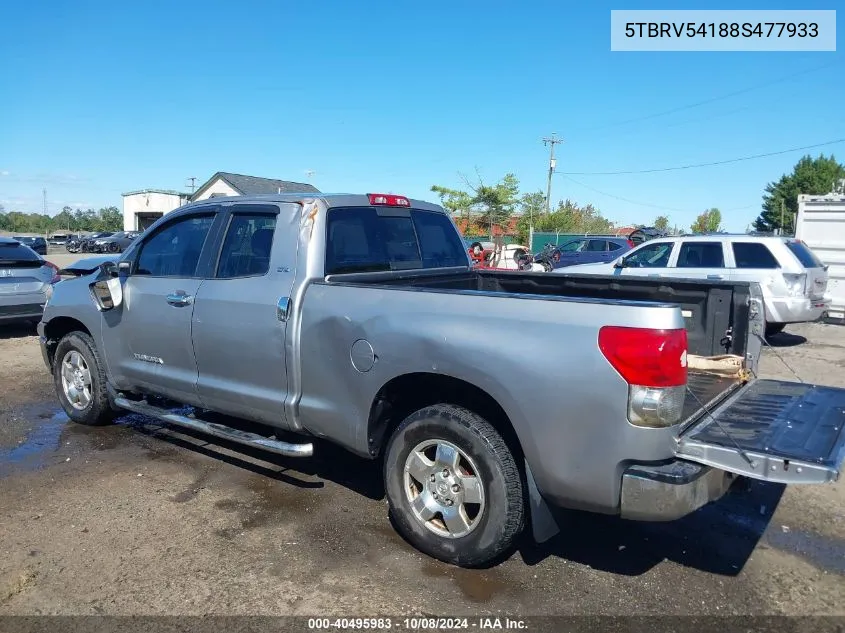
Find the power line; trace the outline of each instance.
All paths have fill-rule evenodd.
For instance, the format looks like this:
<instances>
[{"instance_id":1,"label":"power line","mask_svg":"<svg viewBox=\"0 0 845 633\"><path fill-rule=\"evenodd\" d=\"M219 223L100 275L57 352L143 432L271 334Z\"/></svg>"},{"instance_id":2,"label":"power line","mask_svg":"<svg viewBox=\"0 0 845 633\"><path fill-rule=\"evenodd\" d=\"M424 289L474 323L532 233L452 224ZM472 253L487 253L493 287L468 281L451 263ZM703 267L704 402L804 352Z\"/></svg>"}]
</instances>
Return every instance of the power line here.
<instances>
[{"instance_id":1,"label":"power line","mask_svg":"<svg viewBox=\"0 0 845 633\"><path fill-rule=\"evenodd\" d=\"M789 80L795 77L825 69L836 64L836 60L817 67L807 69L777 78L739 90L683 105L659 112L648 115L637 117L603 125L587 128L583 128L579 131L587 131L598 130L652 119L690 109L750 92Z\"/></svg>"},{"instance_id":2,"label":"power line","mask_svg":"<svg viewBox=\"0 0 845 633\"><path fill-rule=\"evenodd\" d=\"M642 202L619 196L597 189L567 176L564 177L574 184L578 185L599 194L635 205L653 208L658 210L667 211L671 211L683 213L690 213L695 211L688 209L683 209L654 204L652 203ZM724 210L723 213L743 210L759 206L756 204L742 206Z\"/></svg>"},{"instance_id":3,"label":"power line","mask_svg":"<svg viewBox=\"0 0 845 633\"><path fill-rule=\"evenodd\" d=\"M845 138L841 138L816 144L788 149L719 161L661 168L657 168L641 170L630 170L599 172L556 172L562 175L623 175L652 173L674 171L705 167L722 165L768 157L830 145L845 142Z\"/></svg>"}]
</instances>

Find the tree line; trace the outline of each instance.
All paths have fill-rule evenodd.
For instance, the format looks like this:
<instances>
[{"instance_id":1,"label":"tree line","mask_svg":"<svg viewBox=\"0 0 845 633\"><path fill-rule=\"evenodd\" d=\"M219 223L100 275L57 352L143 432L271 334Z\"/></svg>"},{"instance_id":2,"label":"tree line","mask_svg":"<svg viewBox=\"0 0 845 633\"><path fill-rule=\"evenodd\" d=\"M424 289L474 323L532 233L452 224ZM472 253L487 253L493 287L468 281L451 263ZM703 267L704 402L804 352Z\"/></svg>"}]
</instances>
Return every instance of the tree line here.
<instances>
[{"instance_id":1,"label":"tree line","mask_svg":"<svg viewBox=\"0 0 845 633\"><path fill-rule=\"evenodd\" d=\"M581 205L569 199L558 202L557 206L547 212L545 194L541 191L521 193L518 179L512 172L494 183L485 183L478 174L474 180L461 176L465 188L456 189L434 184L430 190L438 195L442 205L456 220L460 220L465 234L469 236L492 235L494 225L504 228L514 224L512 217L517 216L514 232L522 242L527 241L530 225L537 232L550 232L580 234L613 233L616 224L592 204ZM787 234L794 233L794 225L797 212L797 196L801 194L820 195L842 189L845 181L845 166L837 162L834 157L821 154L817 159L807 155L801 158L790 173L766 185L761 205L762 211L753 224L755 231L770 232L781 229ZM716 207L707 209L698 215L689 227L689 233L696 234L722 232L722 212ZM685 230L673 228L668 216L660 215L650 225L669 234L684 234ZM639 228L645 224L634 224Z\"/></svg>"},{"instance_id":2,"label":"tree line","mask_svg":"<svg viewBox=\"0 0 845 633\"><path fill-rule=\"evenodd\" d=\"M19 233L46 235L59 232L68 232L72 233L102 231L119 231L123 229L123 216L120 210L115 206L104 207L97 210L92 209L82 210L65 206L62 211L54 216L37 213L7 212L0 206L0 231Z\"/></svg>"}]
</instances>

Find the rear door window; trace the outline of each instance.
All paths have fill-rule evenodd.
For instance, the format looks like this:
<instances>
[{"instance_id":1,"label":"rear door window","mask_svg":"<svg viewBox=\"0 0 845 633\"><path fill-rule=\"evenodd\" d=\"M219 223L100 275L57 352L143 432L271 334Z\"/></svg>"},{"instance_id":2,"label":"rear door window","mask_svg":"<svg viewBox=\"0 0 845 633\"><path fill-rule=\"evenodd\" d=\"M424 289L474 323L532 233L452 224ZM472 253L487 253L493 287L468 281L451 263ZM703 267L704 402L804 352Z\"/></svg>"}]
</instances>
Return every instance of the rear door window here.
<instances>
[{"instance_id":1,"label":"rear door window","mask_svg":"<svg viewBox=\"0 0 845 633\"><path fill-rule=\"evenodd\" d=\"M415 209L409 211L388 209L379 211L370 207L330 209L327 216L326 274L335 274L420 269L469 265L467 253L460 237L450 219L445 214Z\"/></svg>"},{"instance_id":2,"label":"rear door window","mask_svg":"<svg viewBox=\"0 0 845 633\"><path fill-rule=\"evenodd\" d=\"M733 252L736 264L736 268L745 269L775 269L780 268L778 261L765 244L758 242L734 242L732 245Z\"/></svg>"},{"instance_id":3,"label":"rear door window","mask_svg":"<svg viewBox=\"0 0 845 633\"><path fill-rule=\"evenodd\" d=\"M681 245L676 266L679 268L724 268L724 263L723 248L721 242L686 242Z\"/></svg>"},{"instance_id":4,"label":"rear door window","mask_svg":"<svg viewBox=\"0 0 845 633\"><path fill-rule=\"evenodd\" d=\"M270 257L276 223L276 213L236 213L232 215L223 244L217 267L217 278L232 278L264 275L269 272Z\"/></svg>"},{"instance_id":5,"label":"rear door window","mask_svg":"<svg viewBox=\"0 0 845 633\"><path fill-rule=\"evenodd\" d=\"M808 246L802 242L795 240L790 240L786 242L787 247L805 268L823 268L824 264Z\"/></svg>"}]
</instances>

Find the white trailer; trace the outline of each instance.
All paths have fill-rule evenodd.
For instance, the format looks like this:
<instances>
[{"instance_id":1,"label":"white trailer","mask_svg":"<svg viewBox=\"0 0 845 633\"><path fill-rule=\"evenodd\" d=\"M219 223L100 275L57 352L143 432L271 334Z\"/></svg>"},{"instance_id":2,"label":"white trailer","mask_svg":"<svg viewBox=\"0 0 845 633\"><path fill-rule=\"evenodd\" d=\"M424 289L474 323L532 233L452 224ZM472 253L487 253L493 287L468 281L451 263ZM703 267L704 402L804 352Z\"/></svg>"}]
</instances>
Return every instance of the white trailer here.
<instances>
[{"instance_id":1,"label":"white trailer","mask_svg":"<svg viewBox=\"0 0 845 633\"><path fill-rule=\"evenodd\" d=\"M845 319L845 193L833 193L823 195L799 195L795 237L805 242L828 267L829 279L826 292L831 296L831 303L827 317L838 320Z\"/></svg>"}]
</instances>

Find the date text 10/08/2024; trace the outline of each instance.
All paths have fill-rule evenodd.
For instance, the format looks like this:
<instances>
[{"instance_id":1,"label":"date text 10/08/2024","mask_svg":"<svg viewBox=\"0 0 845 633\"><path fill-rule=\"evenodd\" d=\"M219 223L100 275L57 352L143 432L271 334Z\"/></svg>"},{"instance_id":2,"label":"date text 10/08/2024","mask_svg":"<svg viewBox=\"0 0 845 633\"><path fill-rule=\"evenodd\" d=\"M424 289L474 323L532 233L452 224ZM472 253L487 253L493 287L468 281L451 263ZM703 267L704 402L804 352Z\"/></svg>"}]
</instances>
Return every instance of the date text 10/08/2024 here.
<instances>
[{"instance_id":1,"label":"date text 10/08/2024","mask_svg":"<svg viewBox=\"0 0 845 633\"><path fill-rule=\"evenodd\" d=\"M307 626L309 630L389 630L393 629L422 631L429 630L439 631L446 630L472 630L483 631L506 630L523 630L528 628L524 620L505 617L442 618L428 617L417 617L395 618L383 617L385 618L309 618Z\"/></svg>"}]
</instances>

